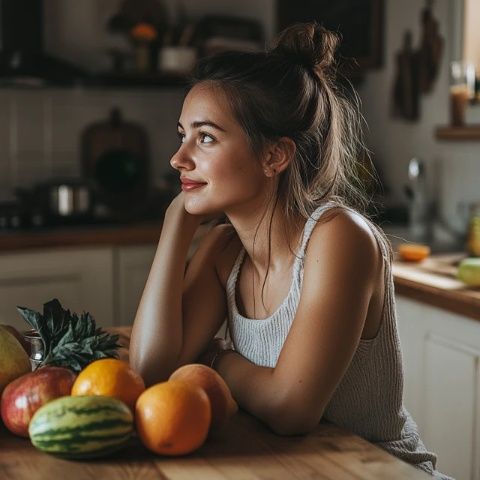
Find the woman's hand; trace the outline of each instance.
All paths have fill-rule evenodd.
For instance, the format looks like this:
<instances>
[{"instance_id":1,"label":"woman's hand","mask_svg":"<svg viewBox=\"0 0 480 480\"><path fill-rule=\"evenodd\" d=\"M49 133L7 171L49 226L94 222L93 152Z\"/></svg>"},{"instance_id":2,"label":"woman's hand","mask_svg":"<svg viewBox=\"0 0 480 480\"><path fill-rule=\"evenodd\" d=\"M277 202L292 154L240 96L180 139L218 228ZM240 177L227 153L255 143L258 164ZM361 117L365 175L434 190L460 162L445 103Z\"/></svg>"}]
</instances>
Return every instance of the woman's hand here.
<instances>
[{"instance_id":1,"label":"woman's hand","mask_svg":"<svg viewBox=\"0 0 480 480\"><path fill-rule=\"evenodd\" d=\"M220 337L215 337L207 346L206 350L203 352L197 360L197 362L213 368L216 359L224 352L229 351L233 351L231 347L231 343Z\"/></svg>"},{"instance_id":2,"label":"woman's hand","mask_svg":"<svg viewBox=\"0 0 480 480\"><path fill-rule=\"evenodd\" d=\"M205 224L210 222L221 217L223 212L215 212L210 214L202 215L195 215L188 213L185 209L185 196L184 192L180 192L172 201L168 207L166 211L166 218L173 218L177 220L181 220L186 221L197 226Z\"/></svg>"}]
</instances>

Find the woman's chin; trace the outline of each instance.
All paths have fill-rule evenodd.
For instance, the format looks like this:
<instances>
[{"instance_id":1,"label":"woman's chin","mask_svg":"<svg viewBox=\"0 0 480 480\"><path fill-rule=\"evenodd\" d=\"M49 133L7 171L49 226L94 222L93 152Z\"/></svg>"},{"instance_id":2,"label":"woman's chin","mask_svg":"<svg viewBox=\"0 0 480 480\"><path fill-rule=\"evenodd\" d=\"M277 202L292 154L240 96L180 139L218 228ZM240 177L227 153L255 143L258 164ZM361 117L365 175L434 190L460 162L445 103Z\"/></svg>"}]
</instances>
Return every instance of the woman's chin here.
<instances>
[{"instance_id":1,"label":"woman's chin","mask_svg":"<svg viewBox=\"0 0 480 480\"><path fill-rule=\"evenodd\" d=\"M209 215L213 213L213 210L201 205L199 202L193 202L185 201L185 209L189 214L193 215L204 216Z\"/></svg>"}]
</instances>

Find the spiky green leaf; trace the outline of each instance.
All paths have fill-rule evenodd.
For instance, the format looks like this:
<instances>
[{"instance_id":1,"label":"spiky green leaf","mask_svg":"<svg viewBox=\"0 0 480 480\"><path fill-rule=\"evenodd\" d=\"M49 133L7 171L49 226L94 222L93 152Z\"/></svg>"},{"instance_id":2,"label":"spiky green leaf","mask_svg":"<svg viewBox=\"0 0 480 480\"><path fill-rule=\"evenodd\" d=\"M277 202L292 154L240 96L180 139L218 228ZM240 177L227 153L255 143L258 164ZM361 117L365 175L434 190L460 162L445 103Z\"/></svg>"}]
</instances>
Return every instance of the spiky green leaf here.
<instances>
[{"instance_id":1,"label":"spiky green leaf","mask_svg":"<svg viewBox=\"0 0 480 480\"><path fill-rule=\"evenodd\" d=\"M97 359L111 357L117 357L117 349L121 346L117 343L120 336L110 334L97 326L94 319L87 311L79 315L64 309L56 298L43 305L43 315L33 310L23 307L16 307L27 323L39 333L44 345L44 357L41 365L54 365L68 367L77 372L81 370L88 364Z\"/></svg>"}]
</instances>

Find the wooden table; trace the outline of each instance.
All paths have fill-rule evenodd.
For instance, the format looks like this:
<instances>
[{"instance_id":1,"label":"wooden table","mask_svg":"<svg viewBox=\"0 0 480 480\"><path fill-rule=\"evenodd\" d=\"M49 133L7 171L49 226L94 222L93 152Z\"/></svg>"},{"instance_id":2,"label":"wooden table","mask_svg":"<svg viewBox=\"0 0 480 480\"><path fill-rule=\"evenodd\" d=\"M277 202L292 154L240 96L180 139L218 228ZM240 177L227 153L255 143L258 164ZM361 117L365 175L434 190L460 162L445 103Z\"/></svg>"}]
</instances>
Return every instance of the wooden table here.
<instances>
[{"instance_id":1,"label":"wooden table","mask_svg":"<svg viewBox=\"0 0 480 480\"><path fill-rule=\"evenodd\" d=\"M431 477L394 457L364 440L332 425L321 424L314 433L301 437L283 437L272 434L259 422L245 412L239 412L231 421L227 429L209 439L199 450L187 456L179 457L161 457L150 452L143 447L137 438L133 438L125 448L107 458L88 461L72 461L59 459L36 450L28 440L13 436L0 426L0 479L5 480L78 480L177 479L188 480L259 479L289 479L370 480L374 479L389 480L425 480Z\"/></svg>"},{"instance_id":2,"label":"wooden table","mask_svg":"<svg viewBox=\"0 0 480 480\"><path fill-rule=\"evenodd\" d=\"M245 412L239 411L225 429L207 440L201 448L188 456L178 457L164 457L150 453L135 436L123 450L108 457L87 461L72 461L60 459L35 449L28 440L12 435L0 424L0 480L63 480L156 479L207 480L245 479L280 480L284 479L375 480L425 480L431 477L357 436L330 424L323 423L312 433L306 436L284 437L275 435L260 422ZM127 359L130 328L108 328L108 330L120 334L120 342L124 347L121 352L121 357Z\"/></svg>"}]
</instances>

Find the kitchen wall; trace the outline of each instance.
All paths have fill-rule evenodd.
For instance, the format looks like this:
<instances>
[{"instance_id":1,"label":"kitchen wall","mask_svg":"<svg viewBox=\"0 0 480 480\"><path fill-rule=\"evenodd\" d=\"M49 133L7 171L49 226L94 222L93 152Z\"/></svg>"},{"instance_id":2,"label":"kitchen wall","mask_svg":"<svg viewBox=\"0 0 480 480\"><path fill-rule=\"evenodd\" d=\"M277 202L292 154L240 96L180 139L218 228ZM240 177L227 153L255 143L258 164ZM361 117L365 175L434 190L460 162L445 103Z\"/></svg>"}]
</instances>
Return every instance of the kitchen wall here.
<instances>
[{"instance_id":1,"label":"kitchen wall","mask_svg":"<svg viewBox=\"0 0 480 480\"><path fill-rule=\"evenodd\" d=\"M391 189L393 198L404 202L403 186L407 183L407 163L413 157L418 156L426 162L431 196L437 201L441 214L451 227L462 230L465 226L460 214L462 204L480 200L480 141L453 142L436 139L434 133L436 126L448 124L448 104L449 62L458 57L459 45L458 9L461 2L457 0L438 0L434 2L434 16L439 22L440 32L445 41L445 48L440 71L432 92L421 97L421 118L415 122L394 118L391 114L391 103L395 69L395 55L402 45L404 32L408 29L412 30L414 47L420 43L420 17L424 2L416 0L385 0L384 67L367 75L365 81L359 88L365 117L369 126L368 139L370 147L374 153L376 162L384 173L386 182ZM480 106L470 107L467 118L480 124Z\"/></svg>"}]
</instances>

